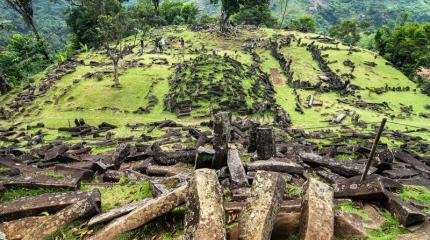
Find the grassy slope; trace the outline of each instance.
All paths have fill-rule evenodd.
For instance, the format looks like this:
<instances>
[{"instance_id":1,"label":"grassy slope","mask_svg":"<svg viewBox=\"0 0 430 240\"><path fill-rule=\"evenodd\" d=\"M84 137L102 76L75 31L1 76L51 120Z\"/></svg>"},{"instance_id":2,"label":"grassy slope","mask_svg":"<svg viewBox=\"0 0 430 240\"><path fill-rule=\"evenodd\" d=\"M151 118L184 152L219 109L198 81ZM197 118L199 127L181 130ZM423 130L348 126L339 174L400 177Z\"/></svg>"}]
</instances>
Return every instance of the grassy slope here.
<instances>
[{"instance_id":1,"label":"grassy slope","mask_svg":"<svg viewBox=\"0 0 430 240\"><path fill-rule=\"evenodd\" d=\"M116 130L119 135L126 135L131 133L124 126L128 123L148 122L167 119L172 119L191 124L201 120L190 118L177 119L174 114L164 111L163 100L169 89L168 77L174 69L173 65L183 60L176 55L178 51L176 41L171 49L162 54L147 54L153 47L153 41L148 38L146 52L142 57L136 54L128 55L123 61L136 59L140 62L148 64L154 59L165 58L169 61L169 65L158 65L154 64L150 67L138 68L122 68L120 72L121 89L110 88L112 76L105 76L102 80L94 78L86 79L81 78L85 73L112 69L111 66L95 67L80 65L76 72L66 76L51 90L44 96L37 99L31 107L12 121L22 121L26 123L43 122L49 127L54 128L67 125L75 118L84 118L90 124L94 125L106 121L121 126ZM296 127L322 127L330 124L323 121L333 118L324 114L330 114L334 115L345 111L358 112L361 116L361 120L370 122L379 121L383 114L338 103L336 99L341 97L334 93L318 93L307 90L297 90L304 103L307 96L314 94L317 100L323 102L323 106L304 110L306 114L300 114L294 111L295 102L292 88L284 84L274 86L277 92L276 99L290 114ZM343 60L351 59L357 66L354 74L356 78L352 83L363 87L381 87L387 84L391 86L408 86L415 90L415 84L407 79L404 75L397 70L385 64L385 60L379 57L376 60L377 66L373 68L364 65L364 61L373 61L374 53L364 51L347 55L346 47L341 45L342 51L324 51L328 56L328 61L339 60L329 66L336 70L340 73L349 73L349 67L343 66ZM253 32L242 32L238 39L223 39L209 33L188 31L183 27L172 27L154 32L152 36L162 34L165 38L181 36L185 38L187 48L199 49L203 46L209 49L216 49L220 55L227 54L240 61L244 64L251 64L251 58L250 54L242 50L242 44L247 38L257 37L267 41L273 34L288 34L292 33L280 30L264 29ZM407 119L395 119L396 122L430 128L430 121L419 117L419 113L425 112L424 105L429 102L430 98L418 92L389 92L381 95L369 94L367 90L362 90L360 93L365 101L379 103L386 101L394 111L386 114L395 114L400 113L400 104L412 105L415 112ZM315 82L322 73L318 66L306 49L293 43L292 47L282 49L284 56L293 59L292 69L295 73L295 78ZM159 102L149 114L134 114L133 111L147 103L145 97L152 82L157 78L161 79L155 87L154 92ZM256 51L263 60L262 69L270 75L270 69L275 68L282 73L279 64L271 55L269 50L257 47ZM78 56L87 63L92 60L103 62L109 62L102 52L91 51ZM303 42L312 42L309 38L312 34L293 33L303 38ZM0 100L1 105L9 100L11 96L3 96ZM101 111L101 107L118 108L118 112L107 110ZM197 54L186 54L185 59L195 58ZM389 125L388 128L399 129L405 128L397 125ZM347 119L344 123L349 125L351 120ZM421 134L425 137L430 138L429 134ZM0 122L6 125L12 122Z\"/></svg>"}]
</instances>

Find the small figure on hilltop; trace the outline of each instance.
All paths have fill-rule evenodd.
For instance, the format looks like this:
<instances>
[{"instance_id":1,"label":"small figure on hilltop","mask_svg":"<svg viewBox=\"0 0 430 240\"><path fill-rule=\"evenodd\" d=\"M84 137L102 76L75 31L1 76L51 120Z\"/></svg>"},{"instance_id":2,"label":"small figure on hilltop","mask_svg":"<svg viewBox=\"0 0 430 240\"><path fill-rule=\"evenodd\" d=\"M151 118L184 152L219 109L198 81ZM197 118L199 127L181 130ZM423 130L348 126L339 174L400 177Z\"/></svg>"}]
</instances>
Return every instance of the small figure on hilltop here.
<instances>
[{"instance_id":1,"label":"small figure on hilltop","mask_svg":"<svg viewBox=\"0 0 430 240\"><path fill-rule=\"evenodd\" d=\"M182 57L183 59L184 57L185 46L185 42L182 36L179 41L179 46L180 54Z\"/></svg>"},{"instance_id":2,"label":"small figure on hilltop","mask_svg":"<svg viewBox=\"0 0 430 240\"><path fill-rule=\"evenodd\" d=\"M160 41L159 42L159 48L160 52L163 52L165 47L165 43L166 45L164 37L161 37Z\"/></svg>"},{"instance_id":3,"label":"small figure on hilltop","mask_svg":"<svg viewBox=\"0 0 430 240\"><path fill-rule=\"evenodd\" d=\"M142 38L140 41L140 46L139 55L142 55L144 51L144 45L145 47L144 41Z\"/></svg>"}]
</instances>

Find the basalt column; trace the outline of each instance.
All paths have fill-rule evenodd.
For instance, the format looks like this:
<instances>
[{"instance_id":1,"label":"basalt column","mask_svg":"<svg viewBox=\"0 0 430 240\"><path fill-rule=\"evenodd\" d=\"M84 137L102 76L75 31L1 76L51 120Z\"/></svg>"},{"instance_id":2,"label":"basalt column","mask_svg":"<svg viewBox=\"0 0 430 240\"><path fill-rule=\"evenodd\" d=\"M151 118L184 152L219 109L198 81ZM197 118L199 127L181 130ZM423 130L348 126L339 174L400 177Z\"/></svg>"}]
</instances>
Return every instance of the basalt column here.
<instances>
[{"instance_id":1,"label":"basalt column","mask_svg":"<svg viewBox=\"0 0 430 240\"><path fill-rule=\"evenodd\" d=\"M220 112L215 114L214 118L213 127L214 133L213 144L215 152L214 161L213 159L212 166L213 169L219 169L222 167L227 165L228 146L231 136L231 112Z\"/></svg>"},{"instance_id":2,"label":"basalt column","mask_svg":"<svg viewBox=\"0 0 430 240\"><path fill-rule=\"evenodd\" d=\"M258 127L257 130L256 140L257 144L256 148L257 152L257 158L260 160L267 160L275 156L276 153L275 140L273 129L268 127Z\"/></svg>"}]
</instances>

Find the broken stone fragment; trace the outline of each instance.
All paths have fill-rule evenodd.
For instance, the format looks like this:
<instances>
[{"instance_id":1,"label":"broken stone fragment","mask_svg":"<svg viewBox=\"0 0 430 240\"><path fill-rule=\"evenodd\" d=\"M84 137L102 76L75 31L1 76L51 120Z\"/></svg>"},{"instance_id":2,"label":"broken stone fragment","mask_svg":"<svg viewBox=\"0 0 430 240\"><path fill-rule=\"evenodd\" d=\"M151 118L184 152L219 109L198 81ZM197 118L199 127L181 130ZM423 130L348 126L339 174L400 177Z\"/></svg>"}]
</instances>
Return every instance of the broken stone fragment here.
<instances>
[{"instance_id":1,"label":"broken stone fragment","mask_svg":"<svg viewBox=\"0 0 430 240\"><path fill-rule=\"evenodd\" d=\"M412 225L424 222L427 216L420 211L420 210L408 203L404 202L398 197L389 191L385 191L385 193L387 200L383 202L383 206L396 217L403 226L408 227Z\"/></svg>"},{"instance_id":2,"label":"broken stone fragment","mask_svg":"<svg viewBox=\"0 0 430 240\"><path fill-rule=\"evenodd\" d=\"M151 181L150 179L149 184L152 194L153 197L159 197L160 195L168 193L169 191L165 186L165 185L152 180Z\"/></svg>"},{"instance_id":3,"label":"broken stone fragment","mask_svg":"<svg viewBox=\"0 0 430 240\"><path fill-rule=\"evenodd\" d=\"M334 196L337 198L352 198L366 200L381 200L385 199L385 193L384 195L385 185L384 187L383 177L373 177L367 179L360 184L360 180L348 180L344 182L337 183L333 185L334 191Z\"/></svg>"},{"instance_id":4,"label":"broken stone fragment","mask_svg":"<svg viewBox=\"0 0 430 240\"><path fill-rule=\"evenodd\" d=\"M206 169L200 169L195 171L195 174L189 184L186 205L187 209L185 217L185 226L184 239L196 240L201 239L208 239L221 240L226 239L226 231L224 227L224 222L223 193L216 174L214 170Z\"/></svg>"},{"instance_id":5,"label":"broken stone fragment","mask_svg":"<svg viewBox=\"0 0 430 240\"><path fill-rule=\"evenodd\" d=\"M187 191L187 186L182 186L172 191L168 194L162 195L158 198L153 199L149 201L145 204L134 210L128 214L113 221L107 225L93 236L89 239L94 240L110 240L114 239L119 235L130 230L135 229L160 216L170 211L174 208L184 203L186 199Z\"/></svg>"},{"instance_id":6,"label":"broken stone fragment","mask_svg":"<svg viewBox=\"0 0 430 240\"><path fill-rule=\"evenodd\" d=\"M144 205L148 203L147 202L151 200L152 199L145 199L138 201L134 202L125 205L108 211L109 212L102 213L91 218L89 222L88 221L88 226L92 226L108 222L116 218L123 216Z\"/></svg>"},{"instance_id":7,"label":"broken stone fragment","mask_svg":"<svg viewBox=\"0 0 430 240\"><path fill-rule=\"evenodd\" d=\"M100 212L100 210L96 203L89 199L85 199L77 202L71 205L57 213L51 216L45 221L32 228L27 229L23 229L23 236L22 240L45 239L48 237L61 227L79 218L83 218L91 216L96 214Z\"/></svg>"},{"instance_id":8,"label":"broken stone fragment","mask_svg":"<svg viewBox=\"0 0 430 240\"><path fill-rule=\"evenodd\" d=\"M249 185L244 167L240 158L238 150L234 149L230 149L228 153L228 156L227 163L230 175L231 180L231 184L235 187L246 187Z\"/></svg>"},{"instance_id":9,"label":"broken stone fragment","mask_svg":"<svg viewBox=\"0 0 430 240\"><path fill-rule=\"evenodd\" d=\"M356 214L352 213L348 213L343 211L336 211L335 213L334 232L335 236L344 239L344 238L349 239L367 239L367 233L363 225L363 222L360 216Z\"/></svg>"},{"instance_id":10,"label":"broken stone fragment","mask_svg":"<svg viewBox=\"0 0 430 240\"><path fill-rule=\"evenodd\" d=\"M334 218L333 189L328 185L313 178L309 178L304 187L305 194L304 194L302 202L301 219L300 238L305 240L326 239L332 239L334 234Z\"/></svg>"},{"instance_id":11,"label":"broken stone fragment","mask_svg":"<svg viewBox=\"0 0 430 240\"><path fill-rule=\"evenodd\" d=\"M180 163L172 166L168 166L152 165L148 166L146 170L146 174L150 175L161 176L174 176L178 174L191 172L191 170L185 166L183 166L185 165Z\"/></svg>"},{"instance_id":12,"label":"broken stone fragment","mask_svg":"<svg viewBox=\"0 0 430 240\"><path fill-rule=\"evenodd\" d=\"M87 191L82 191L59 193L55 193L45 194L33 197L26 197L6 202L0 204L0 221L7 221L37 215L44 211L50 212L54 212L62 209L74 203L84 199L90 199L98 205L100 206L101 196L99 190L95 190Z\"/></svg>"},{"instance_id":13,"label":"broken stone fragment","mask_svg":"<svg viewBox=\"0 0 430 240\"><path fill-rule=\"evenodd\" d=\"M31 229L36 227L41 223L50 219L50 216L38 216L36 217L28 217L8 222L3 222L5 223L0 224L0 232L4 233L6 238L10 240L19 240L23 238L24 236L24 229ZM2 239L1 236L0 239Z\"/></svg>"},{"instance_id":14,"label":"broken stone fragment","mask_svg":"<svg viewBox=\"0 0 430 240\"><path fill-rule=\"evenodd\" d=\"M215 150L211 148L205 147L200 146L197 150L197 153L194 167L196 168L194 169L205 168L211 168L213 160L214 160L215 152Z\"/></svg>"},{"instance_id":15,"label":"broken stone fragment","mask_svg":"<svg viewBox=\"0 0 430 240\"><path fill-rule=\"evenodd\" d=\"M363 170L363 166L353 163L348 163L338 161L334 159L325 158L317 154L313 153L311 153L301 152L299 155L301 160L306 163L312 166L321 166L329 169L333 172L342 176L347 177L353 177L359 175L361 175ZM370 172L373 172L374 168L371 168Z\"/></svg>"},{"instance_id":16,"label":"broken stone fragment","mask_svg":"<svg viewBox=\"0 0 430 240\"><path fill-rule=\"evenodd\" d=\"M80 178L73 178L69 176L54 177L49 175L46 175L42 172L39 173L35 173L31 175L21 175L10 177L0 176L0 183L6 188L24 187L27 188L41 188L62 189L66 189L75 190L79 188Z\"/></svg>"},{"instance_id":17,"label":"broken stone fragment","mask_svg":"<svg viewBox=\"0 0 430 240\"><path fill-rule=\"evenodd\" d=\"M287 162L272 160L259 160L261 161L256 161L248 163L246 167L248 171L257 171L259 170L277 172L295 174L303 174L304 168L301 166L295 163L291 162Z\"/></svg>"},{"instance_id":18,"label":"broken stone fragment","mask_svg":"<svg viewBox=\"0 0 430 240\"><path fill-rule=\"evenodd\" d=\"M246 205L239 217L240 239L253 240L251 239L260 240L266 240L270 239L274 224L281 205L285 186L284 178L278 173L272 172L258 171L254 179L251 192L251 196L247 199Z\"/></svg>"},{"instance_id":19,"label":"broken stone fragment","mask_svg":"<svg viewBox=\"0 0 430 240\"><path fill-rule=\"evenodd\" d=\"M274 133L272 128L264 127L261 127L257 128L257 133L256 137L257 145L256 149L257 151L257 158L260 160L267 160L275 156L276 154L275 138Z\"/></svg>"}]
</instances>

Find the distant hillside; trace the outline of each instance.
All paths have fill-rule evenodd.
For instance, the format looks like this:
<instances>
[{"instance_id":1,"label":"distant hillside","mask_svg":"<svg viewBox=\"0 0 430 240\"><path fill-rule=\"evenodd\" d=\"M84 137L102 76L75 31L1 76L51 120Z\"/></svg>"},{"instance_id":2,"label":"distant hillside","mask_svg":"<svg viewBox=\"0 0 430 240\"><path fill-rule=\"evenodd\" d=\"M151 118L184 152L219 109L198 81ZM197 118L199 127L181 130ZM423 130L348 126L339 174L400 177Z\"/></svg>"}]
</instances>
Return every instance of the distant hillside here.
<instances>
[{"instance_id":1,"label":"distant hillside","mask_svg":"<svg viewBox=\"0 0 430 240\"><path fill-rule=\"evenodd\" d=\"M329 38L317 35L268 29L243 30L238 38L230 39L221 38L207 30L192 31L184 27L167 27L155 32L149 36L163 35L173 47L160 54L154 50L153 39L149 37L144 41L148 44L143 55L139 55L137 48L122 61L120 75L121 89L112 88L112 64L102 51L91 51L78 55L76 60L52 67L37 77L36 86L24 90L17 89L10 94L0 97L0 106L4 106L10 115L9 120L0 120L0 124L8 125L14 122L28 124L41 121L49 128L68 126L69 122L76 118L83 118L93 126L105 121L120 126L116 131L121 135L132 135L126 125L170 119L184 123L195 123L211 117L211 111L219 109L231 110L241 117L251 117L266 121L282 121L291 120L292 126L298 128L310 128L333 127L333 120L343 115L341 126L361 126L361 131L374 131L366 123L379 121L384 116L389 116L391 121L428 129L430 122L425 118L430 116L426 103L430 102L430 97L421 94L416 85L382 58L366 50L349 48ZM183 59L180 55L176 42L180 36L185 38L187 51ZM430 133L417 131L416 135L430 140ZM390 129L405 129L400 125L390 125ZM131 37L127 43L134 43ZM390 144L398 144L394 139Z\"/></svg>"}]
</instances>

